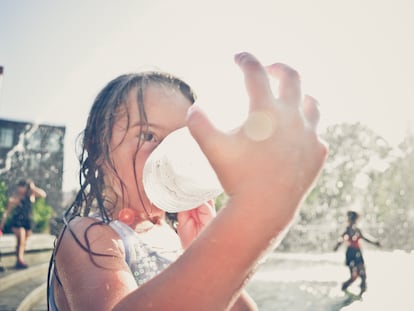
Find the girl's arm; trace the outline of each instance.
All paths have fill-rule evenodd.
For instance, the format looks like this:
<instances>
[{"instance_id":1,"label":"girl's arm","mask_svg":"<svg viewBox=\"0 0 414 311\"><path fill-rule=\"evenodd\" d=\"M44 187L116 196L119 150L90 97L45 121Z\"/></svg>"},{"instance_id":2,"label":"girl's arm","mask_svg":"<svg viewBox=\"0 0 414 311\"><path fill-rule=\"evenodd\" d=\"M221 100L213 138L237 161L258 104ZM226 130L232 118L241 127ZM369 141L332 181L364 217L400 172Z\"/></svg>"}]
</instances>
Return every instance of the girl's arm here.
<instances>
[{"instance_id":1,"label":"girl's arm","mask_svg":"<svg viewBox=\"0 0 414 311\"><path fill-rule=\"evenodd\" d=\"M343 244L343 239L342 237L338 239L337 243L334 247L333 250L336 251L337 251L339 247Z\"/></svg>"},{"instance_id":2,"label":"girl's arm","mask_svg":"<svg viewBox=\"0 0 414 311\"><path fill-rule=\"evenodd\" d=\"M178 224L177 231L180 237L182 245L185 250L197 237L206 226L216 215L213 199L205 204L195 209L183 212L178 213ZM244 290L243 290L230 310L233 311L257 311L258 309L255 303L248 293Z\"/></svg>"},{"instance_id":3,"label":"girl's arm","mask_svg":"<svg viewBox=\"0 0 414 311\"><path fill-rule=\"evenodd\" d=\"M157 276L121 300L115 310L131 310L142 302L147 301L153 310L227 310L238 297L245 282L254 270L259 260L281 237L297 212L298 207L320 171L327 153L327 148L319 139L315 131L319 117L315 100L308 96L302 101L300 90L300 80L297 72L283 64L275 64L265 69L251 54L243 53L236 56L236 61L244 72L246 88L250 98L250 112L245 124L230 133L222 133L213 126L197 106L192 106L189 112L187 125L215 170L229 198L227 204L210 224L200 234L179 259ZM266 69L270 75L279 79L279 97L275 98L272 94Z\"/></svg>"},{"instance_id":4,"label":"girl's arm","mask_svg":"<svg viewBox=\"0 0 414 311\"><path fill-rule=\"evenodd\" d=\"M375 240L371 237L369 237L365 235L360 231L361 238L365 241L369 243L378 247L381 247L381 243L377 240Z\"/></svg>"},{"instance_id":5,"label":"girl's arm","mask_svg":"<svg viewBox=\"0 0 414 311\"><path fill-rule=\"evenodd\" d=\"M46 198L47 195L45 191L42 189L38 187L31 181L29 184L29 188L31 192L31 196L34 196L34 199L41 198Z\"/></svg>"},{"instance_id":6,"label":"girl's arm","mask_svg":"<svg viewBox=\"0 0 414 311\"><path fill-rule=\"evenodd\" d=\"M15 198L13 196L9 198L7 205L7 207L2 216L2 219L0 223L0 230L3 230L4 225L7 219L8 215L10 215L11 212L13 208L17 205L19 201Z\"/></svg>"},{"instance_id":7,"label":"girl's arm","mask_svg":"<svg viewBox=\"0 0 414 311\"><path fill-rule=\"evenodd\" d=\"M333 250L336 251L337 251L339 247L343 244L345 235L347 234L347 230L338 238L337 243L334 247Z\"/></svg>"}]
</instances>

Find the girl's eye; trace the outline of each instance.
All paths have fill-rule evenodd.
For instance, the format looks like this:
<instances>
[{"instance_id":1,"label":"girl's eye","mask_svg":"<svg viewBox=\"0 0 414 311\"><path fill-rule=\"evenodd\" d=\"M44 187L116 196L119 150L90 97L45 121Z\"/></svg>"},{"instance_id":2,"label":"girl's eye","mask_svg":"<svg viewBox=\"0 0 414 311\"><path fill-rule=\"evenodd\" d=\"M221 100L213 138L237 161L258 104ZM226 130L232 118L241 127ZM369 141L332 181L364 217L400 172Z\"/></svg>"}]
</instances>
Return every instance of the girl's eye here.
<instances>
[{"instance_id":1,"label":"girl's eye","mask_svg":"<svg viewBox=\"0 0 414 311\"><path fill-rule=\"evenodd\" d=\"M144 132L140 134L140 137L142 141L147 142L156 142L156 137L154 133L150 132Z\"/></svg>"}]
</instances>

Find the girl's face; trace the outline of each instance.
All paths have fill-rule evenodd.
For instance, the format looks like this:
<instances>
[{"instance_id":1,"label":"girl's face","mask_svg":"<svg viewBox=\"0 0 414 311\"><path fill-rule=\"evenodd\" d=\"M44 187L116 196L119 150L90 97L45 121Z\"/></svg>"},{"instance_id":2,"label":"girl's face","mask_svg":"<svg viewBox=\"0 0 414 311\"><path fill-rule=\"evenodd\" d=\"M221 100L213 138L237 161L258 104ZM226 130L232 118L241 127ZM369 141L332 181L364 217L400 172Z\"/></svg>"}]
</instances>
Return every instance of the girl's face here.
<instances>
[{"instance_id":1,"label":"girl's face","mask_svg":"<svg viewBox=\"0 0 414 311\"><path fill-rule=\"evenodd\" d=\"M154 206L152 206L143 190L142 177L143 168L146 160L151 153L164 138L173 131L185 126L185 120L187 111L191 103L181 92L157 85L148 85L144 92L144 106L148 122L147 126L140 120L136 96L137 90L133 89L128 95L127 108L121 109L117 119L114 124L110 143L111 153L110 155L118 175L124 184L125 188L124 193L119 182L116 178L110 178L111 185L120 198L118 201L117 210L123 207L128 207L133 209L137 212L139 219L143 220L148 218L145 212L145 208L151 217L161 217L164 213ZM138 145L141 140L141 147L137 153Z\"/></svg>"},{"instance_id":2,"label":"girl's face","mask_svg":"<svg viewBox=\"0 0 414 311\"><path fill-rule=\"evenodd\" d=\"M27 186L18 186L17 189L17 193L21 196L25 196L27 193Z\"/></svg>"}]
</instances>

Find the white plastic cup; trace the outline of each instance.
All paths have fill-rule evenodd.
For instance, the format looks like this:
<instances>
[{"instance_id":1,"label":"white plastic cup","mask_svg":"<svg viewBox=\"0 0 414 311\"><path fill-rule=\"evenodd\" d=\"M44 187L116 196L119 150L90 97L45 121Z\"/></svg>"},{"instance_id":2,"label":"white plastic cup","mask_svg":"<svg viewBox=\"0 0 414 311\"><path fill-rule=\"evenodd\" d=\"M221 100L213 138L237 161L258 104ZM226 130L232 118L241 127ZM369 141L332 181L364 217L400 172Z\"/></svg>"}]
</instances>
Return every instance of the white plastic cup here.
<instances>
[{"instance_id":1,"label":"white plastic cup","mask_svg":"<svg viewBox=\"0 0 414 311\"><path fill-rule=\"evenodd\" d=\"M143 176L143 186L149 200L156 206L164 211L172 213L193 209L201 205L209 200L214 199L224 191L213 169L186 126L169 134L151 154L144 165Z\"/></svg>"}]
</instances>

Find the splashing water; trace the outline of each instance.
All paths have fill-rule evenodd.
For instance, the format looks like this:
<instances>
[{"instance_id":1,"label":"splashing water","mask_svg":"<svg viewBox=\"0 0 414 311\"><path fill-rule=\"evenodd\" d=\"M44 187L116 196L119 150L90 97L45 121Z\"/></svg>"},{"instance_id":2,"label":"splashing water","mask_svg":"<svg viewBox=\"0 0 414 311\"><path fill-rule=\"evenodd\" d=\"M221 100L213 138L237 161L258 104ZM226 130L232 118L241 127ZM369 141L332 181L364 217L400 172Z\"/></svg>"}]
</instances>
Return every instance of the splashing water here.
<instances>
[{"instance_id":1,"label":"splashing water","mask_svg":"<svg viewBox=\"0 0 414 311\"><path fill-rule=\"evenodd\" d=\"M2 168L0 168L0 174L2 174L10 170L12 166L12 160L14 156L15 155L19 152L24 152L25 148L24 144L25 140L27 140L38 130L39 126L38 124L27 124L25 128L19 135L18 141L16 145L11 149L8 152L6 156L5 162L5 166Z\"/></svg>"}]
</instances>

